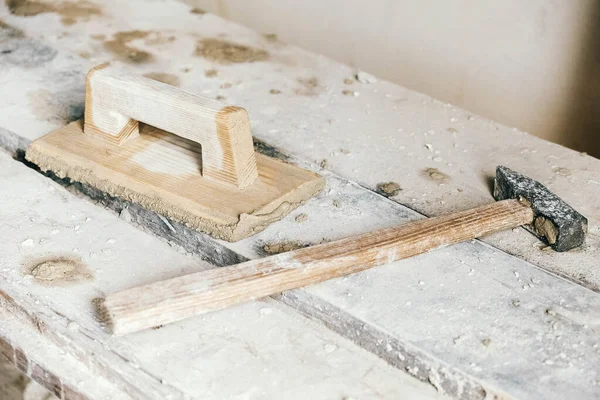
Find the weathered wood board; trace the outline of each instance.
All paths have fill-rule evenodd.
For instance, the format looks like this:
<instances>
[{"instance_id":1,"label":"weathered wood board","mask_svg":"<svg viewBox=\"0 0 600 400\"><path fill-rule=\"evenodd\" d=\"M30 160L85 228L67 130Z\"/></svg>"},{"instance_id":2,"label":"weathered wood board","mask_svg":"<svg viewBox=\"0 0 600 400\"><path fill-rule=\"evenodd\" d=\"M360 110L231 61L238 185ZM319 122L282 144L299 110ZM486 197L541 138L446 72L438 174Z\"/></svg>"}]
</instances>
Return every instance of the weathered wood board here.
<instances>
[{"instance_id":1,"label":"weathered wood board","mask_svg":"<svg viewBox=\"0 0 600 400\"><path fill-rule=\"evenodd\" d=\"M128 399L126 395L105 379L95 374L84 364L60 347L55 345L46 338L40 328L23 322L11 311L6 309L7 306L2 298L3 307L0 311L0 317L2 321L0 328L0 364L5 360L18 368L19 371L30 376L46 390L59 398L72 399L90 398L99 399ZM0 396L3 400L24 399L47 399L47 393L34 387L27 387L23 393L3 392L0 384ZM15 340L6 341L7 337ZM0 373L0 382L3 377Z\"/></svg>"},{"instance_id":2,"label":"weathered wood board","mask_svg":"<svg viewBox=\"0 0 600 400\"><path fill-rule=\"evenodd\" d=\"M594 398L600 391L599 381L600 345L597 334L600 327L600 296L593 291L571 283L479 241L475 241L449 247L283 295L283 301L298 308L379 355L390 363L442 386L447 391L452 391L451 383L470 385L480 382L491 392L497 388L517 398L564 398L573 392L582 398ZM307 245L354 235L420 218L418 214L376 194L337 178L329 178L325 193L276 225L249 239L227 246L250 258L260 257L275 244ZM452 368L463 372L465 376L452 376ZM303 222L295 221L301 214Z\"/></svg>"},{"instance_id":3,"label":"weathered wood board","mask_svg":"<svg viewBox=\"0 0 600 400\"><path fill-rule=\"evenodd\" d=\"M118 1L91 2L85 7L94 10L91 14L70 16L69 25L64 25L65 11L52 6L24 17L17 9L0 8L0 19L18 30L4 30L2 49L11 51L0 58L3 71L0 82L6 93L0 101L4 113L0 116L0 126L32 140L83 115L85 73L93 66L108 61L128 67L131 71L175 84L187 91L241 105L248 109L254 136L302 158L326 165L326 169L373 189L380 183L395 181L402 189L392 196L394 200L426 215L435 215L491 201L490 180L497 165L502 164L542 182L590 220L588 245L579 251L555 255L539 251L537 244L527 233L506 233L485 238L488 243L598 291L600 287L600 274L593 261L600 257L600 205L595 201L600 195L600 163L595 159L477 116L389 82L361 83L353 79L355 70L318 55L304 51L210 14L195 14L190 7L174 0L148 3L137 0L125 9Z\"/></svg>"},{"instance_id":4,"label":"weathered wood board","mask_svg":"<svg viewBox=\"0 0 600 400\"><path fill-rule=\"evenodd\" d=\"M389 362L455 396L476 398L505 392L519 398L595 398L598 393L598 294L535 268L540 267L598 291L600 278L595 265L599 255L598 236L598 161L483 119L384 81L368 84L352 81L355 70L297 49L209 15L198 16L176 2L152 2L123 11L114 1L95 5L101 12L64 27L57 13L49 12L23 18L0 8L0 19L20 28L34 40L13 34L0 44L8 52L0 58L0 83L8 89L0 101L0 142L11 151L22 150L28 142L82 114L83 76L90 65L111 60L127 64L133 71L171 80L188 91L220 97L249 109L254 135L295 155L289 160L317 171L320 166L372 189L387 181L399 184L381 187L394 200L430 216L491 201L489 178L497 164L505 164L543 182L590 219L590 235L585 249L561 254L540 250L540 243L522 229L483 239L532 263L525 262L479 242L452 247L281 297L283 301ZM271 250L335 239L418 218L414 212L330 173L326 192L281 222L254 238L230 247L250 258L264 254L264 246ZM203 242L197 251L219 266L241 258L215 243ZM191 237L174 224L172 230L158 219L149 222L131 209L133 219L185 246L181 237ZM160 279L160 274L132 279L132 285ZM78 51L89 60L70 56ZM164 328L144 335L159 335ZM178 15L173 20L163 15Z\"/></svg>"},{"instance_id":5,"label":"weathered wood board","mask_svg":"<svg viewBox=\"0 0 600 400\"><path fill-rule=\"evenodd\" d=\"M44 342L48 341L80 367L87 368L92 375L110 382L115 391L135 399L198 398L307 398L381 398L396 397L403 393L429 398L437 396L433 388L396 369L325 328L300 316L287 306L273 300L252 303L223 312L144 332L125 338L116 338L109 335L96 318L93 301L107 292L211 267L192 256L183 254L104 210L75 197L53 182L0 152L0 182L14 190L0 192L0 235L5 239L0 246L3 256L0 262L0 291L3 310L31 329L37 329ZM0 330L1 336L28 356L35 353L35 342L3 326ZM72 382L66 363L63 369L50 371L59 379ZM48 364L57 361L49 355Z\"/></svg>"}]
</instances>

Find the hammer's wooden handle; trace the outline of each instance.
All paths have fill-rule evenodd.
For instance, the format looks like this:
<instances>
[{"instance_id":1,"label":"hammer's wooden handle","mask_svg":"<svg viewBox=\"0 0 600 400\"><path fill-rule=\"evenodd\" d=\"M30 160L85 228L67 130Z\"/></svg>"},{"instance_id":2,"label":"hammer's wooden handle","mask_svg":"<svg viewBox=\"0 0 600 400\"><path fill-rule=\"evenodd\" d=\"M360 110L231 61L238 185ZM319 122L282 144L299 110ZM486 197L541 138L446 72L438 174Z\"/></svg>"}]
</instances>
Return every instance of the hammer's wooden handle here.
<instances>
[{"instance_id":1,"label":"hammer's wooden handle","mask_svg":"<svg viewBox=\"0 0 600 400\"><path fill-rule=\"evenodd\" d=\"M293 251L228 267L218 268L151 284L108 295L103 303L102 312L115 334L119 335L173 322L240 303L335 278L426 252L439 247L472 239L493 232L532 223L533 211L516 200L504 200L454 214L421 220L397 227L389 228L357 236Z\"/></svg>"}]
</instances>

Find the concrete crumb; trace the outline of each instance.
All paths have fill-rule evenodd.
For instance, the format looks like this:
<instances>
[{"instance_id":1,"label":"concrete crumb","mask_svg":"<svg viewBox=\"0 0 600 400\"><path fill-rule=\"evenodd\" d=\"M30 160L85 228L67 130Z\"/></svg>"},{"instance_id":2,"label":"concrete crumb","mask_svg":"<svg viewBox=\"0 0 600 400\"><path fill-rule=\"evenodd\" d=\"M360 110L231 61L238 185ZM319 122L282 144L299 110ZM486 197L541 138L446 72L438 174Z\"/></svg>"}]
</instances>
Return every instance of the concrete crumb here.
<instances>
[{"instance_id":1,"label":"concrete crumb","mask_svg":"<svg viewBox=\"0 0 600 400\"><path fill-rule=\"evenodd\" d=\"M25 240L21 243L22 248L23 247L32 247L34 243L34 242L32 238L29 238Z\"/></svg>"},{"instance_id":2,"label":"concrete crumb","mask_svg":"<svg viewBox=\"0 0 600 400\"><path fill-rule=\"evenodd\" d=\"M119 214L119 217L123 220L129 223L132 222L133 219L131 214L128 208L123 208Z\"/></svg>"},{"instance_id":3,"label":"concrete crumb","mask_svg":"<svg viewBox=\"0 0 600 400\"><path fill-rule=\"evenodd\" d=\"M275 89L271 89L270 88L269 93L274 95L282 93L281 92L281 90Z\"/></svg>"},{"instance_id":4,"label":"concrete crumb","mask_svg":"<svg viewBox=\"0 0 600 400\"><path fill-rule=\"evenodd\" d=\"M338 349L337 348L336 344L328 343L324 345L324 351L327 353L331 353Z\"/></svg>"},{"instance_id":5,"label":"concrete crumb","mask_svg":"<svg viewBox=\"0 0 600 400\"><path fill-rule=\"evenodd\" d=\"M345 83L343 84L353 84L355 81L354 80L349 78L345 78L343 82Z\"/></svg>"},{"instance_id":6,"label":"concrete crumb","mask_svg":"<svg viewBox=\"0 0 600 400\"><path fill-rule=\"evenodd\" d=\"M200 15L202 15L206 13L206 11L200 8L196 7L195 7L190 10L190 13Z\"/></svg>"},{"instance_id":7,"label":"concrete crumb","mask_svg":"<svg viewBox=\"0 0 600 400\"><path fill-rule=\"evenodd\" d=\"M333 202L332 203L334 207L339 208L341 207L341 204L339 200L333 200Z\"/></svg>"},{"instance_id":8,"label":"concrete crumb","mask_svg":"<svg viewBox=\"0 0 600 400\"><path fill-rule=\"evenodd\" d=\"M296 89L295 94L303 96L314 96L318 95L321 89L318 79L315 77L311 77L309 78L298 78L297 81L301 86L300 88Z\"/></svg>"},{"instance_id":9,"label":"concrete crumb","mask_svg":"<svg viewBox=\"0 0 600 400\"><path fill-rule=\"evenodd\" d=\"M377 82L377 78L372 75L367 73L363 71L359 71L356 75L356 80L362 83L375 83Z\"/></svg>"},{"instance_id":10,"label":"concrete crumb","mask_svg":"<svg viewBox=\"0 0 600 400\"><path fill-rule=\"evenodd\" d=\"M214 69L209 69L205 71L205 77L210 78L216 77L218 74L218 70Z\"/></svg>"},{"instance_id":11,"label":"concrete crumb","mask_svg":"<svg viewBox=\"0 0 600 400\"><path fill-rule=\"evenodd\" d=\"M79 330L80 328L79 324L73 321L72 321L68 323L67 328L68 330L73 331L75 332Z\"/></svg>"},{"instance_id":12,"label":"concrete crumb","mask_svg":"<svg viewBox=\"0 0 600 400\"><path fill-rule=\"evenodd\" d=\"M306 213L302 213L300 214L299 214L295 217L295 221L299 223L305 222L308 219L308 215Z\"/></svg>"},{"instance_id":13,"label":"concrete crumb","mask_svg":"<svg viewBox=\"0 0 600 400\"><path fill-rule=\"evenodd\" d=\"M81 260L68 256L61 256L57 257L51 257L35 261L24 266L22 275L31 276L35 282L47 286L62 286L66 284L93 279L93 274Z\"/></svg>"},{"instance_id":14,"label":"concrete crumb","mask_svg":"<svg viewBox=\"0 0 600 400\"><path fill-rule=\"evenodd\" d=\"M269 243L262 245L262 249L266 255L273 255L291 251L310 246L308 244L295 241L283 241L285 242Z\"/></svg>"},{"instance_id":15,"label":"concrete crumb","mask_svg":"<svg viewBox=\"0 0 600 400\"><path fill-rule=\"evenodd\" d=\"M343 95L348 96L358 97L359 96L359 92L354 91L350 90L343 90L342 93Z\"/></svg>"},{"instance_id":16,"label":"concrete crumb","mask_svg":"<svg viewBox=\"0 0 600 400\"><path fill-rule=\"evenodd\" d=\"M262 307L264 308L260 308L259 311L260 316L263 316L271 314L273 311L273 309L269 307Z\"/></svg>"},{"instance_id":17,"label":"concrete crumb","mask_svg":"<svg viewBox=\"0 0 600 400\"><path fill-rule=\"evenodd\" d=\"M263 36L268 42L275 43L279 41L277 34L271 33L266 33L268 34L264 34Z\"/></svg>"},{"instance_id":18,"label":"concrete crumb","mask_svg":"<svg viewBox=\"0 0 600 400\"><path fill-rule=\"evenodd\" d=\"M327 159L324 159L320 161L319 166L324 169L325 168L326 168L328 162Z\"/></svg>"},{"instance_id":19,"label":"concrete crumb","mask_svg":"<svg viewBox=\"0 0 600 400\"><path fill-rule=\"evenodd\" d=\"M376 192L381 195L387 197L393 197L397 195L402 190L400 186L400 185L395 182L387 182L385 183L381 183L377 184L376 188Z\"/></svg>"},{"instance_id":20,"label":"concrete crumb","mask_svg":"<svg viewBox=\"0 0 600 400\"><path fill-rule=\"evenodd\" d=\"M206 38L198 41L196 46L195 55L202 57L214 62L223 64L257 62L269 60L270 54L265 50L238 44L221 39L211 38Z\"/></svg>"},{"instance_id":21,"label":"concrete crumb","mask_svg":"<svg viewBox=\"0 0 600 400\"><path fill-rule=\"evenodd\" d=\"M558 167L554 166L556 167L552 167L554 173L560 176L568 176L572 175L572 171L567 168L562 167Z\"/></svg>"},{"instance_id":22,"label":"concrete crumb","mask_svg":"<svg viewBox=\"0 0 600 400\"><path fill-rule=\"evenodd\" d=\"M430 180L440 183L447 183L451 180L450 176L440 171L439 169L430 167L423 170L423 172L424 176Z\"/></svg>"}]
</instances>

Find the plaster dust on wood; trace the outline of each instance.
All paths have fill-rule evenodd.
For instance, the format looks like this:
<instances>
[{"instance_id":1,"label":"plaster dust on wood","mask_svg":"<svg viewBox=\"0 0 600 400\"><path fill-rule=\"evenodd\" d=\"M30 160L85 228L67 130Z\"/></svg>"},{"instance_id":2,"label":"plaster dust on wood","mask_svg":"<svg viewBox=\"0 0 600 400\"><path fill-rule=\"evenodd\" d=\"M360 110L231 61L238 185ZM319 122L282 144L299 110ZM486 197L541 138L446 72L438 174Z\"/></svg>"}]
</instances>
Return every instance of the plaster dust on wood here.
<instances>
[{"instance_id":1,"label":"plaster dust on wood","mask_svg":"<svg viewBox=\"0 0 600 400\"><path fill-rule=\"evenodd\" d=\"M424 380L434 379L444 392L460 398L481 398L474 394L506 392L508 397L561 399L570 393L580 393L582 398L593 398L599 388L593 384L599 377L594 366L600 356L600 349L592 322L598 320L599 298L596 293L549 274L534 266L478 241L451 246L360 273L283 294L279 298L384 359L391 364ZM318 221L307 226L296 223L292 215L253 237L227 246L250 258L262 257L260 243L299 241L314 243L336 240L386 227L396 226L423 217L410 210L342 179L330 177L323 193L297 211L311 214L310 221ZM546 310L558 307L566 314L570 308L575 310L573 317L549 319ZM530 385L523 382L537 382L546 379L547 385ZM544 365L544 359L559 360L552 366ZM491 341L487 348L480 342L487 338ZM332 200L337 200L342 207L332 207ZM530 235L531 240L540 245L539 239Z\"/></svg>"},{"instance_id":2,"label":"plaster dust on wood","mask_svg":"<svg viewBox=\"0 0 600 400\"><path fill-rule=\"evenodd\" d=\"M28 93L28 97L32 108L40 119L43 119L55 123L66 124L79 119L83 118L83 108L82 104L74 105L70 105L64 98L64 96L57 95L45 89L41 89Z\"/></svg>"},{"instance_id":3,"label":"plaster dust on wood","mask_svg":"<svg viewBox=\"0 0 600 400\"><path fill-rule=\"evenodd\" d=\"M415 398L440 398L431 387L408 376L321 326L305 319L286 306L272 300L244 305L239 308L136 335L135 340L124 340L111 336L97 320L91 302L99 294L213 267L177 250L84 200L76 198L43 176L4 155L0 155L1 183L15 189L14 193L0 192L0 221L8 221L11 226L0 224L2 263L0 267L0 312L6 312L27 328L8 331L6 323L0 324L0 338L9 340L31 359L48 356L50 372L63 380L66 388L83 373L93 378L83 379L77 393L88 394L89 398L104 398L96 393L109 381L111 390L104 391L111 398L141 398L145 399L194 398L218 399L227 398L341 398L348 396L363 399L394 398L400 393ZM28 281L22 276L19 264L24 254L17 246L26 237L34 237L36 246L26 251L34 253L59 248L71 249L75 245L96 277L93 282L67 288L42 286ZM47 236L51 229L60 229L60 234L52 235L52 241L39 245L37 239ZM30 332L43 339L38 348L28 341ZM78 231L73 230L74 223L82 226ZM66 362L73 358L78 362L74 365ZM55 348L58 355L48 355ZM111 253L100 251L110 247Z\"/></svg>"},{"instance_id":4,"label":"plaster dust on wood","mask_svg":"<svg viewBox=\"0 0 600 400\"><path fill-rule=\"evenodd\" d=\"M94 40L103 40L104 48L120 61L134 65L141 65L152 64L156 57L151 52L140 48L142 43L147 47L160 48L160 45L169 45L177 39L172 35L166 32L147 30L125 30L114 33L113 36L105 40L106 35L92 35ZM162 79L157 80L164 82Z\"/></svg>"},{"instance_id":5,"label":"plaster dust on wood","mask_svg":"<svg viewBox=\"0 0 600 400\"><path fill-rule=\"evenodd\" d=\"M301 86L294 91L296 95L312 97L318 95L322 88L319 83L318 78L313 76L308 78L298 78L297 81Z\"/></svg>"},{"instance_id":6,"label":"plaster dust on wood","mask_svg":"<svg viewBox=\"0 0 600 400\"><path fill-rule=\"evenodd\" d=\"M29 262L23 269L23 274L30 277L37 283L47 286L57 286L73 284L79 282L93 279L93 274L80 259L75 258L71 256L60 256L56 257L47 257Z\"/></svg>"},{"instance_id":7,"label":"plaster dust on wood","mask_svg":"<svg viewBox=\"0 0 600 400\"><path fill-rule=\"evenodd\" d=\"M115 33L113 38L104 42L105 48L116 56L121 60L130 63L139 64L153 62L153 55L146 51L137 48L130 44L130 42L139 39L143 39L148 37L151 32L148 31L133 30L135 31L124 31Z\"/></svg>"},{"instance_id":8,"label":"plaster dust on wood","mask_svg":"<svg viewBox=\"0 0 600 400\"><path fill-rule=\"evenodd\" d=\"M275 88L283 93L277 97L279 113L265 115L253 130L254 136L307 160L329 160L326 168L373 189L378 182L395 181L402 183L403 191L395 200L430 216L491 201L489 179L496 165L504 163L547 184L590 219L588 245L579 251L557 254L550 251L540 252L538 239L521 229L483 239L539 266L598 290L600 276L594 272L598 256L597 224L598 162L573 152L385 81L360 86L361 97L349 99L329 89L312 98L293 95L297 76L317 76L324 87L335 89L356 71L324 58L286 45L268 46L257 33L207 14L201 25L183 4L178 18L161 18L168 13L177 13L175 2L140 2L135 9L136 18L110 19L111 25L98 27L83 21L67 29L69 36L51 24L52 14L39 15L36 19L1 15L6 23L25 31L33 44L42 37L59 51L53 59L43 56L44 68L30 69L31 60L5 71L4 95L0 100L1 108L14 110L14 104L23 104L23 86L28 90L45 88L59 94L65 86L78 87L88 66L82 66L65 56L74 49L83 50L93 45L88 32L98 32L111 39L116 32L147 28L142 22L152 18L160 29L176 31L177 42L154 53L154 65L131 64L141 74L151 71L168 71L173 62L197 72L210 67L205 59L192 55L198 37L216 37L224 31L232 41L265 48L274 58L287 56L295 65L282 65L270 61L229 65L221 71L223 76L238 76L245 83L235 87L234 98L257 117L273 98L268 89ZM514 390L530 392L518 397L559 397L571 388L577 393L595 387L589 373L595 354L583 325L571 324L568 320L550 321L545 309L575 305L580 321L595 311L592 293L549 275L531 265L478 242L449 248L368 273L311 288L312 297L293 304L369 350L401 369L416 370L425 381L430 364L413 364L397 343L409 346L408 354L423 350L417 359L437 362L444 360L478 379ZM286 218L256 238L268 242L302 239L318 244L324 237L331 240L402 222L409 209L370 196L367 190L357 194L354 187L340 183L332 194L303 206L318 223L309 227ZM16 116L13 112L0 113L4 146L24 150L24 144L59 126L38 119L25 104ZM434 156L443 159L434 166L453 179L450 185L428 184L421 171L432 166ZM218 91L220 80L196 80L190 73L182 82L182 89ZM538 358L541 351L559 356L562 352L574 366L561 368L556 361L551 367ZM479 339L472 336L477 331L490 331L492 343L484 354ZM102 2L107 15L121 15L123 8L116 2ZM328 315L309 305L321 306L334 303L344 313ZM434 333L423 328L423 317L431 321L444 321ZM352 156L332 152L339 148L340 131ZM98 58L117 60L113 54L100 47ZM555 173L554 165L569 169L573 173L567 177ZM560 340L552 339L552 325L563 331ZM79 87L70 100L77 104L84 91ZM456 326L466 328L455 346ZM441 154L434 154L422 146L430 142ZM449 281L468 289L466 298ZM156 218L148 224L158 229L165 225ZM246 254L253 254L253 240L249 240ZM528 385L541 379L549 385ZM548 389L544 396L530 391ZM21 53L27 49L26 43L19 43ZM170 231L153 230L168 237ZM532 336L529 332L544 332L543 336ZM105 194L107 205L115 201ZM183 232L171 241L188 236ZM201 242L199 252L210 242ZM95 199L104 196L96 191ZM400 309L404 318L396 317ZM403 362L395 351L407 359Z\"/></svg>"},{"instance_id":9,"label":"plaster dust on wood","mask_svg":"<svg viewBox=\"0 0 600 400\"><path fill-rule=\"evenodd\" d=\"M82 19L87 19L93 16L97 16L102 14L101 8L90 2L81 0L77 1L67 1L55 2L40 0L5 0L7 6L10 12L14 15L25 17L34 16L45 13L55 13L61 16L61 22L66 25L71 25L76 23Z\"/></svg>"},{"instance_id":10,"label":"plaster dust on wood","mask_svg":"<svg viewBox=\"0 0 600 400\"><path fill-rule=\"evenodd\" d=\"M206 59L220 64L243 63L266 61L269 57L269 53L265 50L231 42L226 40L213 38L205 38L198 41L195 54Z\"/></svg>"}]
</instances>

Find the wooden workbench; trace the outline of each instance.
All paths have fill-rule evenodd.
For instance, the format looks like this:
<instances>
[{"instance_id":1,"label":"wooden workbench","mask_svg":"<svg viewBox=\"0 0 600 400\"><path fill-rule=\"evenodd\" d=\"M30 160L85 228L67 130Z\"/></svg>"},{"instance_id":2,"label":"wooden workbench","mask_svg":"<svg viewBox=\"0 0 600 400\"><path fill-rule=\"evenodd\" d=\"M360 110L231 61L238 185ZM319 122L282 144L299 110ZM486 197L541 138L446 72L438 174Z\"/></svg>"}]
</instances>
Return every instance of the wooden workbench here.
<instances>
[{"instance_id":1,"label":"wooden workbench","mask_svg":"<svg viewBox=\"0 0 600 400\"><path fill-rule=\"evenodd\" d=\"M0 143L7 153L0 155L0 253L0 352L26 373L62 398L436 398L597 398L600 394L600 276L599 261L600 163L596 159L544 141L387 82L358 82L354 69L288 45L174 1L130 1L125 4L111 0L25 8L0 6ZM54 182L22 162L22 152L32 140L83 115L84 75L91 66L110 61L193 92L247 108L260 151L325 175L328 184L323 193L260 234L234 244L217 241L126 202L70 182ZM543 182L589 219L589 236L584 248L561 254L549 250L522 228L439 250L362 273L156 329L119 338L111 337L94 314L93 299L117 290L265 255L269 251L318 243L492 201L489 183L497 164L506 165ZM68 278L40 276L29 268L44 259L66 268ZM380 195L379 183L396 182L400 188Z\"/></svg>"}]
</instances>

